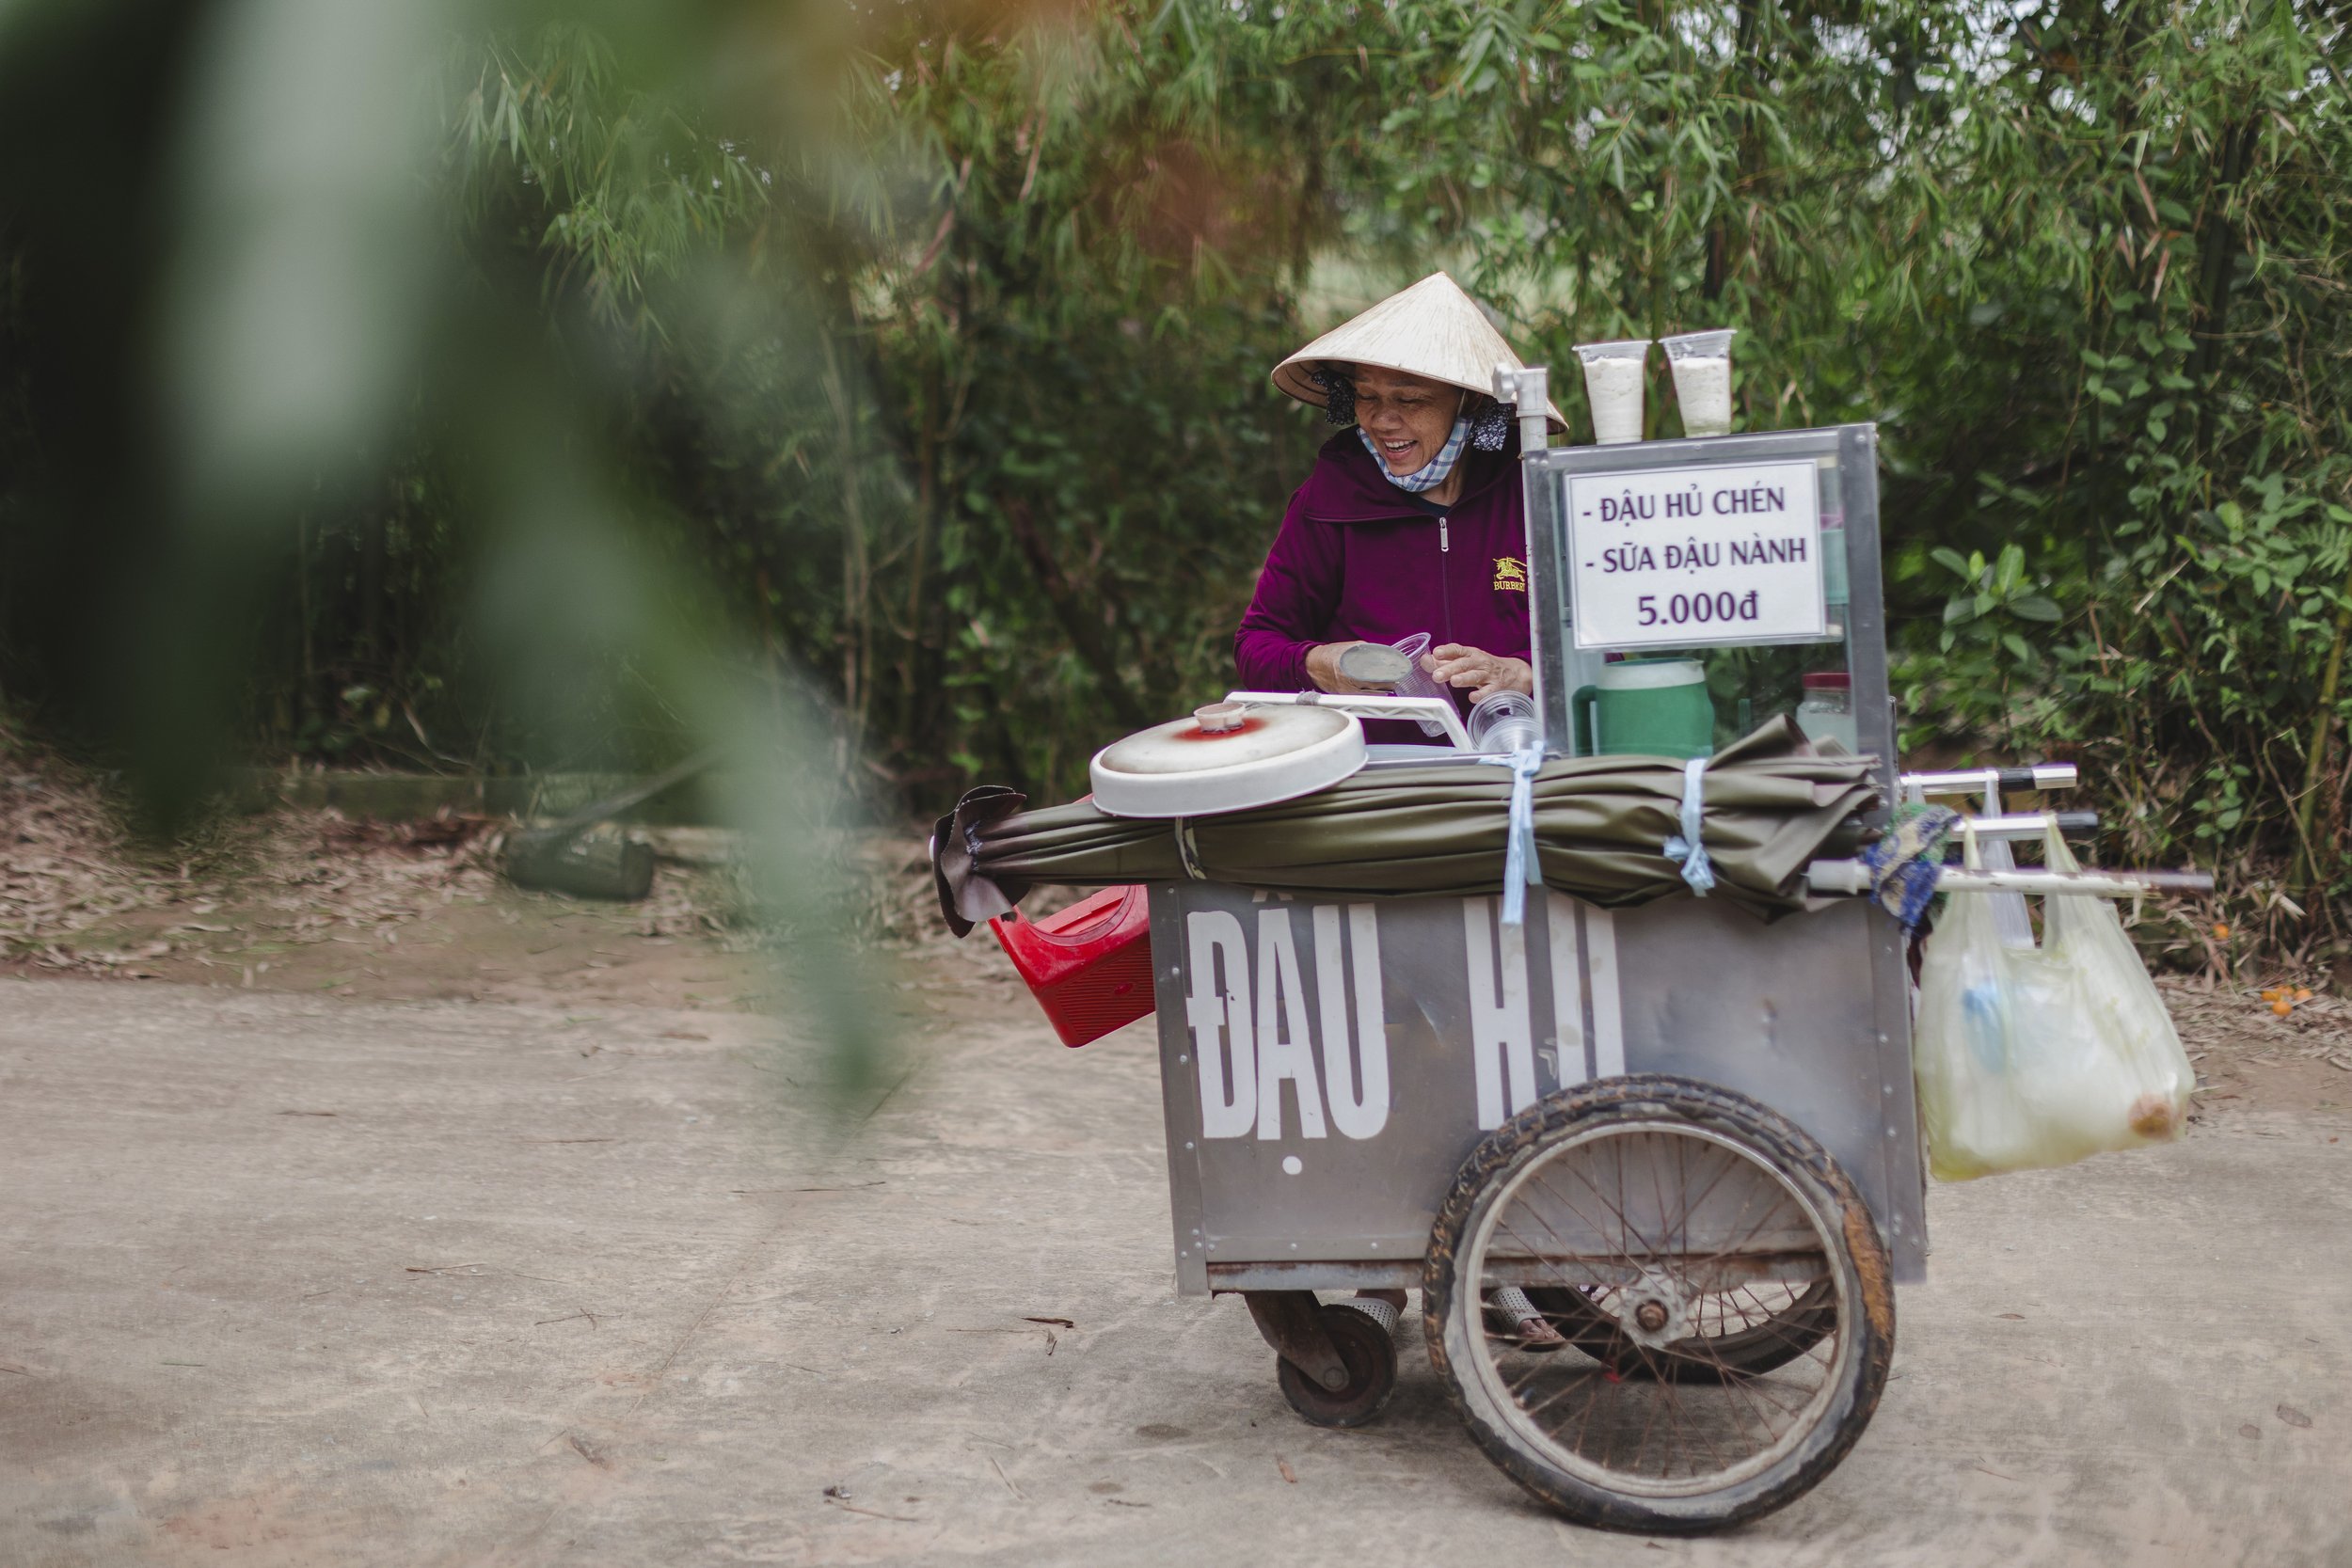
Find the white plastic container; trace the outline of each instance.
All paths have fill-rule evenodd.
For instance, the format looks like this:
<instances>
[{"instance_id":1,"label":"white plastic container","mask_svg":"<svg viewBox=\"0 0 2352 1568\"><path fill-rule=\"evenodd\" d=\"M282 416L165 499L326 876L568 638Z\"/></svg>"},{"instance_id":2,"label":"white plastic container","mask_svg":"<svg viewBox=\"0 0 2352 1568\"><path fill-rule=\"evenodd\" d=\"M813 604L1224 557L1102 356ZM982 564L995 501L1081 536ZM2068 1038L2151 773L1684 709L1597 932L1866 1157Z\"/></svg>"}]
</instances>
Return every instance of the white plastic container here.
<instances>
[{"instance_id":1,"label":"white plastic container","mask_svg":"<svg viewBox=\"0 0 2352 1568\"><path fill-rule=\"evenodd\" d=\"M1803 698L1794 717L1801 730L1817 744L1834 741L1847 754L1859 754L1857 726L1851 705L1851 676L1843 672L1814 672L1802 676Z\"/></svg>"},{"instance_id":2,"label":"white plastic container","mask_svg":"<svg viewBox=\"0 0 2352 1568\"><path fill-rule=\"evenodd\" d=\"M1729 346L1737 329L1720 329L1672 336L1661 340L1667 352L1686 436L1696 437L1724 436L1730 432L1731 415Z\"/></svg>"},{"instance_id":3,"label":"white plastic container","mask_svg":"<svg viewBox=\"0 0 2352 1568\"><path fill-rule=\"evenodd\" d=\"M1627 340L1577 345L1576 350L1582 363L1597 443L1604 445L1634 442L1642 440L1645 357L1651 340Z\"/></svg>"}]
</instances>

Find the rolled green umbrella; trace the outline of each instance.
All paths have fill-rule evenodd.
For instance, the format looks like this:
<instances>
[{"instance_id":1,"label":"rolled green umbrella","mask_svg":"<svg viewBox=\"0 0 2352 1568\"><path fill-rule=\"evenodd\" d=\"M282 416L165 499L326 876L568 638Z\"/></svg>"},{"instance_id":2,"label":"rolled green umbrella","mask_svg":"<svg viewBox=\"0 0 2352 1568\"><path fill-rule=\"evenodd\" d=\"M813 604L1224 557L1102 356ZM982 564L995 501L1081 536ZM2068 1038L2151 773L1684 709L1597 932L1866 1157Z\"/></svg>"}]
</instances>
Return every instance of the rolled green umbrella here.
<instances>
[{"instance_id":1,"label":"rolled green umbrella","mask_svg":"<svg viewBox=\"0 0 2352 1568\"><path fill-rule=\"evenodd\" d=\"M1492 894L1501 887L1508 841L1509 768L1454 762L1368 768L1329 788L1268 807L1173 820L1113 817L1086 801L1027 812L1020 793L993 785L970 792L936 825L932 859L943 915L959 936L981 920L1009 911L1038 883L1101 886L1198 879L1281 892L1375 896ZM1713 866L1716 895L1769 918L1813 906L1804 871L1813 858L1851 854L1863 837L1859 815L1879 803L1868 757L1815 755L1802 732L1784 715L1714 755L1704 771L1701 841ZM1679 759L1627 755L1549 760L1535 777L1533 792L1535 841L1544 884L1603 906L1630 906L1686 888L1681 863L1665 854L1666 841L1679 834L1686 765Z\"/></svg>"}]
</instances>

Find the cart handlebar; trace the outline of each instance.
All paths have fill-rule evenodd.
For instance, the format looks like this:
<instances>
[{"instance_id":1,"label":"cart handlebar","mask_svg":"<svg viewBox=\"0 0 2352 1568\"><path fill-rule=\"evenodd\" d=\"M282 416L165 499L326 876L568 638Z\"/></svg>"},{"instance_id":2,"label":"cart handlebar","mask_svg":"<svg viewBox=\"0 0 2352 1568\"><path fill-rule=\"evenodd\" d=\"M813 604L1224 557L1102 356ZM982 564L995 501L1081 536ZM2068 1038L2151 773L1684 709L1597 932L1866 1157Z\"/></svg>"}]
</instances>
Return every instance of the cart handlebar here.
<instances>
[{"instance_id":1,"label":"cart handlebar","mask_svg":"<svg viewBox=\"0 0 2352 1568\"><path fill-rule=\"evenodd\" d=\"M2043 837L2053 825L2065 837L2086 837L2096 833L2100 826L2099 815L2091 810L2051 813L2028 813L1962 819L1961 829L1980 839L2028 839Z\"/></svg>"},{"instance_id":2,"label":"cart handlebar","mask_svg":"<svg viewBox=\"0 0 2352 1568\"><path fill-rule=\"evenodd\" d=\"M2150 870L2056 872L2046 870L1982 871L1943 866L1936 883L1938 892L2007 892L2022 894L2136 898L2157 893L2211 891L2215 880L2211 873ZM1809 863L1806 878L1815 893L1860 895L1871 891L1869 868L1858 860L1822 860Z\"/></svg>"},{"instance_id":3,"label":"cart handlebar","mask_svg":"<svg viewBox=\"0 0 2352 1568\"><path fill-rule=\"evenodd\" d=\"M1322 706L1365 719L1407 720L1438 723L1450 744L1458 752L1470 752L1474 750L1458 713L1452 703L1442 698L1406 697L1380 693L1279 692L1235 690L1227 692L1224 701L1248 704Z\"/></svg>"},{"instance_id":4,"label":"cart handlebar","mask_svg":"<svg viewBox=\"0 0 2352 1568\"><path fill-rule=\"evenodd\" d=\"M1898 781L1906 791L1925 796L1946 796L1974 794L1989 789L2006 791L2070 788L2078 783L2077 768L2073 763L2044 763L2026 767L1905 773Z\"/></svg>"}]
</instances>

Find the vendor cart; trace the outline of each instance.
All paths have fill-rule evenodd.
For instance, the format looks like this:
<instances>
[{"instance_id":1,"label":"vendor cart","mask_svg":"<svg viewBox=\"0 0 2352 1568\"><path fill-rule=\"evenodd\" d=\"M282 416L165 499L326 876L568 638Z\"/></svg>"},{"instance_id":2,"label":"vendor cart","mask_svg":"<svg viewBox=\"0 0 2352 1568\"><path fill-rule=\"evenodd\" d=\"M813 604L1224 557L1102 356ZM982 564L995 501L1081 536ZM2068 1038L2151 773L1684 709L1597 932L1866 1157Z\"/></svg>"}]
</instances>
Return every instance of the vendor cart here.
<instances>
[{"instance_id":1,"label":"vendor cart","mask_svg":"<svg viewBox=\"0 0 2352 1568\"><path fill-rule=\"evenodd\" d=\"M1378 1411L1395 1379L1395 1348L1379 1317L1313 1293L1418 1287L1429 1354L1474 1439L1509 1475L1576 1520L1653 1531L1714 1528L1772 1510L1811 1486L1850 1449L1872 1414L1894 1350L1894 1284L1924 1273L1923 1167L1914 1109L1902 934L1861 898L1774 922L1688 895L1613 912L1552 891L1530 897L1520 925L1504 925L1502 895L1358 901L1270 896L1243 886L1184 879L1151 888L1151 925L1179 1290L1243 1293L1272 1346L1289 1402L1311 1422L1355 1425ZM1848 674L1861 751L1893 756L1880 593L1873 426L1531 451L1524 462L1540 704L1550 752L1572 750L1571 699L1612 652L1646 644L1709 650L1708 675L1726 733L1820 668ZM1805 562L1821 585L1806 617L1739 621L1756 575L1707 566L1699 530L1640 517L1644 503L1698 483L1701 506L1736 479L1743 505L1759 471L1815 475ZM1655 554L1660 616L1679 609L1679 636L1615 645L1578 637L1575 557L1623 546ZM1572 1346L1536 1354L1485 1306L1489 1290L1519 1286Z\"/></svg>"},{"instance_id":2,"label":"vendor cart","mask_svg":"<svg viewBox=\"0 0 2352 1568\"><path fill-rule=\"evenodd\" d=\"M1709 889L1707 769L1777 734L1806 767L1845 768L1831 815L1853 845L1910 789L1967 790L2068 784L2073 771L1898 778L1884 646L1872 425L1548 451L1540 417L1522 423L1530 579L1541 742L1507 757L1446 748L1372 748L1344 789L1374 797L1383 769L1412 769L1411 800L1439 798L1447 768L1492 785L1469 813L1502 844L1499 764L1518 781L1510 832L1521 833L1528 779L1548 767L1553 802L1581 800L1577 752L1608 751L1642 710L1593 695L1702 680L1714 726L1678 758L1628 758L1679 785L1684 837L1641 843L1639 858L1675 892L1613 883L1582 898L1530 877L1533 847L1436 896L1359 896L1329 864L1311 882L1232 847L1326 825L1306 795L1258 814L1255 840L1206 815L1096 854L1093 879L1148 885L1151 1000L1158 1021L1177 1284L1185 1295L1241 1294L1271 1347L1287 1401L1308 1421L1344 1428L1375 1418L1397 1377L1393 1309L1356 1291L1418 1288L1427 1353L1473 1438L1511 1477L1575 1521L1612 1528L1694 1532L1754 1518L1804 1493L1851 1449L1873 1413L1894 1353L1894 1285L1921 1278L1928 1254L1904 935L1851 859L1789 867L1803 894L1769 910ZM941 828L942 909L965 925L1020 897L990 883L981 816L1020 803L976 791ZM1098 756L1096 805L1047 811L1025 834L1050 850L1120 816L1176 817L1175 809L1114 805ZM1398 717L1395 702L1242 691L1200 714L1201 731L1298 704ZM1054 941L1106 940L1121 918L1109 896L1065 938L1031 923L999 929L1018 960ZM1498 372L1499 400L1543 410L1543 371ZM1202 737L1176 724L1161 728L1154 768ZM2021 816L1985 824L1987 833L2040 834L2053 819ZM1824 715L1803 737L1773 717L1813 705ZM1329 724L1295 756L1323 756L1348 737ZM1069 858L1020 861L1044 880Z\"/></svg>"}]
</instances>

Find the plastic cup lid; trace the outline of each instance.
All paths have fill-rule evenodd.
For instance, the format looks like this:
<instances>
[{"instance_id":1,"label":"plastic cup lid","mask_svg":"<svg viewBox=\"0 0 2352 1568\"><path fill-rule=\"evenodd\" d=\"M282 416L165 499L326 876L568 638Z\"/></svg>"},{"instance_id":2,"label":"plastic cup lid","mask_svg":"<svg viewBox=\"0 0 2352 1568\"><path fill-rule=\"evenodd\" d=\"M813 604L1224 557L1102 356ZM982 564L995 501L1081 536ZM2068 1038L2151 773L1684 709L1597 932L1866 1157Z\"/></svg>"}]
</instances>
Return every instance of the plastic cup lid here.
<instances>
[{"instance_id":1,"label":"plastic cup lid","mask_svg":"<svg viewBox=\"0 0 2352 1568\"><path fill-rule=\"evenodd\" d=\"M1711 329L1703 331L1669 336L1661 340L1666 348L1670 359L1724 357L1728 356L1730 341L1739 329Z\"/></svg>"},{"instance_id":2,"label":"plastic cup lid","mask_svg":"<svg viewBox=\"0 0 2352 1568\"><path fill-rule=\"evenodd\" d=\"M1652 340L1644 339L1602 341L1575 345L1575 351L1585 363L1600 359L1645 357Z\"/></svg>"}]
</instances>

